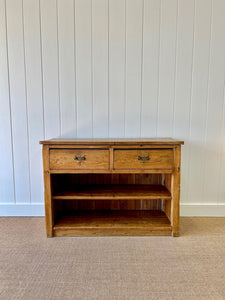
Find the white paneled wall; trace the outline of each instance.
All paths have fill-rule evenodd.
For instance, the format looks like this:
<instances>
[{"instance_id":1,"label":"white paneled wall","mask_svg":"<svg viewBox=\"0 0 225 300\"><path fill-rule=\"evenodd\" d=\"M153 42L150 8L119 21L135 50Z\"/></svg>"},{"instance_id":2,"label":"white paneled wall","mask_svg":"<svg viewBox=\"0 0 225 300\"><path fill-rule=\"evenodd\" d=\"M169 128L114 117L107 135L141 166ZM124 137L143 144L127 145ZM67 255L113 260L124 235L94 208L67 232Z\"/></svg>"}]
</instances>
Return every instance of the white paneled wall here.
<instances>
[{"instance_id":1,"label":"white paneled wall","mask_svg":"<svg viewBox=\"0 0 225 300\"><path fill-rule=\"evenodd\" d=\"M225 98L224 94L225 74L225 0L47 0L0 0L0 215L43 215L43 190L41 148L39 140L61 136L66 137L171 137L184 139L185 145L182 149L181 208L182 215L225 215Z\"/></svg>"}]
</instances>

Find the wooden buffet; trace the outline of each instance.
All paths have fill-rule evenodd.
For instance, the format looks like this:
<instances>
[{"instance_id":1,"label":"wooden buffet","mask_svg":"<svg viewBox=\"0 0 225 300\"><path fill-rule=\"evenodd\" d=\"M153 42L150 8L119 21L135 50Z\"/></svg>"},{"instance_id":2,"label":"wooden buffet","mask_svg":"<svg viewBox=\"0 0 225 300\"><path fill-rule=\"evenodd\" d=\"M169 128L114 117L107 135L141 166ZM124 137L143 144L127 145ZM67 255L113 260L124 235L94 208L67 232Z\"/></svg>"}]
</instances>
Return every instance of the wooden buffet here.
<instances>
[{"instance_id":1,"label":"wooden buffet","mask_svg":"<svg viewBox=\"0 0 225 300\"><path fill-rule=\"evenodd\" d=\"M53 139L39 142L43 145L43 160L45 195L45 208L46 230L48 237L59 236L104 235L166 235L179 236L179 230L180 169L181 151L182 141L166 138L143 138L139 139Z\"/></svg>"}]
</instances>

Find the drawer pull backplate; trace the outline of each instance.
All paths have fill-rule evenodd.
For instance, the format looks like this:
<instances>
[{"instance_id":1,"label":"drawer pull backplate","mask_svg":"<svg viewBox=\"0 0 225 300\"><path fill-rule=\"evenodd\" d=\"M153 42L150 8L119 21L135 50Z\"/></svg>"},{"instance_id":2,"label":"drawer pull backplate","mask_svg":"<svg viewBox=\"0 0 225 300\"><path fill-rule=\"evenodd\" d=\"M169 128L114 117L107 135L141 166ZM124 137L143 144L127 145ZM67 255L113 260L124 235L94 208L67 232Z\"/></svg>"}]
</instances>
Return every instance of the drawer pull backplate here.
<instances>
[{"instance_id":1,"label":"drawer pull backplate","mask_svg":"<svg viewBox=\"0 0 225 300\"><path fill-rule=\"evenodd\" d=\"M74 160L76 160L80 163L85 160L86 160L85 154L84 156L76 156L75 155Z\"/></svg>"},{"instance_id":2,"label":"drawer pull backplate","mask_svg":"<svg viewBox=\"0 0 225 300\"><path fill-rule=\"evenodd\" d=\"M149 155L147 156L138 156L138 160L139 160L144 163L145 162L150 160Z\"/></svg>"}]
</instances>

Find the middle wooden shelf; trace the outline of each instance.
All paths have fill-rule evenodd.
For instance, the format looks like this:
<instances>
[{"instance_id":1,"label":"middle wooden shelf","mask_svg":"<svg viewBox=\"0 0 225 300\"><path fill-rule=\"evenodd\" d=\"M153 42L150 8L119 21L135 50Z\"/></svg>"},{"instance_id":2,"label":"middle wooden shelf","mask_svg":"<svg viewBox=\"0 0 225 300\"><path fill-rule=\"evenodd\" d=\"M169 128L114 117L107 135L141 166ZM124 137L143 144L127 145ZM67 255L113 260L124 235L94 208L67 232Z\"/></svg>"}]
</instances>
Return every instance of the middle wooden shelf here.
<instances>
[{"instance_id":1,"label":"middle wooden shelf","mask_svg":"<svg viewBox=\"0 0 225 300\"><path fill-rule=\"evenodd\" d=\"M75 185L67 190L67 189L60 191L55 191L52 196L52 199L63 199L68 200L72 199L95 200L102 200L123 199L127 200L145 199L151 200L152 199L156 199L171 200L171 194L166 187L162 185L140 184L83 184L79 185Z\"/></svg>"}]
</instances>

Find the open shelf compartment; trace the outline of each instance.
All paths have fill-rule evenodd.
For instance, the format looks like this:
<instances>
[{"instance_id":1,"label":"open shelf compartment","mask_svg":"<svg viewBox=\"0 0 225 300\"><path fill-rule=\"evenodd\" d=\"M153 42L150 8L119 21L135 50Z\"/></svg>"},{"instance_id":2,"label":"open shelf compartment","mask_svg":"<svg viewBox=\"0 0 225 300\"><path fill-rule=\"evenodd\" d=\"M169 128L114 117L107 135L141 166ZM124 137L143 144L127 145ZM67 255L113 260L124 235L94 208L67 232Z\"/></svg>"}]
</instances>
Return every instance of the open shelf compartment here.
<instances>
[{"instance_id":1,"label":"open shelf compartment","mask_svg":"<svg viewBox=\"0 0 225 300\"><path fill-rule=\"evenodd\" d=\"M72 215L60 216L53 227L53 232L54 236L68 236L75 235L77 236L86 234L87 235L98 235L102 236L107 235L165 235L171 235L171 227L170 222L165 213L161 211L121 210L106 210L100 211L77 211Z\"/></svg>"},{"instance_id":2,"label":"open shelf compartment","mask_svg":"<svg viewBox=\"0 0 225 300\"><path fill-rule=\"evenodd\" d=\"M112 235L110 236L131 235L135 236L148 235L171 235L172 232L170 219L171 211L171 194L168 182L170 182L170 175L156 174L87 174L52 174L52 196L54 216L53 236L81 236L85 235L96 236Z\"/></svg>"}]
</instances>

